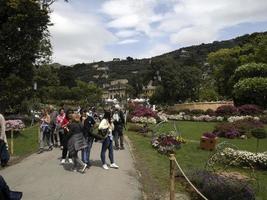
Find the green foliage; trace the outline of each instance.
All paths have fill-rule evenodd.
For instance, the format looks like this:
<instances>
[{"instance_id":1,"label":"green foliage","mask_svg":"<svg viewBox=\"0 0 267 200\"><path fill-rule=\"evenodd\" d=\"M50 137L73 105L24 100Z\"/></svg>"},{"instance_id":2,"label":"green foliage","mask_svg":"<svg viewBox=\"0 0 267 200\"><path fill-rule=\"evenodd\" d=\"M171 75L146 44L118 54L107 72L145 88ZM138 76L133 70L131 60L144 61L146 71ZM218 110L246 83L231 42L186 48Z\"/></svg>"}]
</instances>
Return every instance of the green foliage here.
<instances>
[{"instance_id":1,"label":"green foliage","mask_svg":"<svg viewBox=\"0 0 267 200\"><path fill-rule=\"evenodd\" d=\"M233 94L234 94L235 102L237 105L250 104L255 104L261 106L265 108L267 107L267 95L266 97L267 91L267 78L259 77L256 77L252 78L248 78L241 80L237 83L234 85L234 89Z\"/></svg>"},{"instance_id":2,"label":"green foliage","mask_svg":"<svg viewBox=\"0 0 267 200\"><path fill-rule=\"evenodd\" d=\"M49 56L51 52L48 36L48 30L49 18L48 11L40 8L39 1L15 0L1 0L0 3L0 72L1 75L0 80L0 89L1 93L0 101L1 107L7 108L8 107L12 109L18 110L23 99L24 99L31 95L31 89L34 72L33 71L34 65L42 61L44 62Z\"/></svg>"},{"instance_id":3,"label":"green foliage","mask_svg":"<svg viewBox=\"0 0 267 200\"><path fill-rule=\"evenodd\" d=\"M199 100L202 101L218 101L216 100L220 99L220 97L216 90L214 88L208 87L206 88L202 87L204 88L200 88L199 93Z\"/></svg>"},{"instance_id":4,"label":"green foliage","mask_svg":"<svg viewBox=\"0 0 267 200\"><path fill-rule=\"evenodd\" d=\"M152 74L157 74L157 70L162 80L158 80L158 84L162 87L159 87L155 95L154 100L160 101L162 103L173 103L179 101L184 101L188 99L193 100L197 98L197 92L200 84L201 76L201 71L197 67L191 66L181 66L172 58L167 58L163 59L159 59L155 60L152 64Z\"/></svg>"},{"instance_id":5,"label":"green foliage","mask_svg":"<svg viewBox=\"0 0 267 200\"><path fill-rule=\"evenodd\" d=\"M236 69L234 75L234 79L237 81L241 79L247 78L260 77L267 77L267 64L263 63L249 63L241 66Z\"/></svg>"},{"instance_id":6,"label":"green foliage","mask_svg":"<svg viewBox=\"0 0 267 200\"><path fill-rule=\"evenodd\" d=\"M263 139L267 137L267 134L264 128L255 128L257 129L253 129L251 132L252 136L258 139Z\"/></svg>"},{"instance_id":7,"label":"green foliage","mask_svg":"<svg viewBox=\"0 0 267 200\"><path fill-rule=\"evenodd\" d=\"M236 48L228 49L222 49L216 52L210 53L208 56L208 61L214 68L214 76L217 86L218 90L218 93L223 96L230 97L231 95L232 86L233 86L230 80L231 75L233 74L236 68L240 65L240 61L238 58L240 54L240 47L234 47Z\"/></svg>"}]
</instances>

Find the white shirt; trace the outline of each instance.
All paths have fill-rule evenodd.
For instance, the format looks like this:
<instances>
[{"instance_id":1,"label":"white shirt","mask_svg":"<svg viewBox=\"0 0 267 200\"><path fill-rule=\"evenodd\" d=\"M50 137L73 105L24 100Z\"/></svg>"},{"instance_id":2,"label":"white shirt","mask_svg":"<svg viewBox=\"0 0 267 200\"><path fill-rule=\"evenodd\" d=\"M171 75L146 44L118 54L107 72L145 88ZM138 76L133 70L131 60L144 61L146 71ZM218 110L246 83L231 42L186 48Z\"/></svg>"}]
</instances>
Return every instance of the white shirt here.
<instances>
[{"instance_id":1,"label":"white shirt","mask_svg":"<svg viewBox=\"0 0 267 200\"><path fill-rule=\"evenodd\" d=\"M99 125L98 129L107 129L107 127L109 131L109 135L108 135L112 141L113 135L112 137L112 132L114 129L114 125L111 121L111 124L109 123L107 119L102 119L102 120Z\"/></svg>"}]
</instances>

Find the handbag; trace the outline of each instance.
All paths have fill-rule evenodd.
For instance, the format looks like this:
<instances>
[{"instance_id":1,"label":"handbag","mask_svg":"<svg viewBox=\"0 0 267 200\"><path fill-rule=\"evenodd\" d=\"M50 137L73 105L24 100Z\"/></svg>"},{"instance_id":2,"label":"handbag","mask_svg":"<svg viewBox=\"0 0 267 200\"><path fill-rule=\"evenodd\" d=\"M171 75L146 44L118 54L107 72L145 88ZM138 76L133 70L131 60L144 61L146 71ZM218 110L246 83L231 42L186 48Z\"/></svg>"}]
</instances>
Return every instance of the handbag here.
<instances>
[{"instance_id":1,"label":"handbag","mask_svg":"<svg viewBox=\"0 0 267 200\"><path fill-rule=\"evenodd\" d=\"M107 128L105 129L98 129L98 136L99 134L102 138L106 138L107 137L109 133L109 129Z\"/></svg>"}]
</instances>

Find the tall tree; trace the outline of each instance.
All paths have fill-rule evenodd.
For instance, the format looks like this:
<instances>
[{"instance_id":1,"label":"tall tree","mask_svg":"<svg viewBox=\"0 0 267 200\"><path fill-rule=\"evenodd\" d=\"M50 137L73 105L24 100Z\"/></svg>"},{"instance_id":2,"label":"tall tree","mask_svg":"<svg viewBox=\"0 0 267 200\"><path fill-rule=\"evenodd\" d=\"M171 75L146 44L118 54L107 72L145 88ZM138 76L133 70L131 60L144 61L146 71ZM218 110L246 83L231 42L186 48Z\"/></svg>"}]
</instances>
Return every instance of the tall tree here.
<instances>
[{"instance_id":1,"label":"tall tree","mask_svg":"<svg viewBox=\"0 0 267 200\"><path fill-rule=\"evenodd\" d=\"M0 82L0 89L1 93L0 98L0 102L1 106L13 108L18 107L22 100L31 95L31 89L33 77L33 69L38 60L42 60L44 56L50 56L50 49L48 35L49 15L49 11L46 9L41 9L39 1L35 0L1 0L0 3L0 75L1 73ZM44 54L44 48L46 48L46 53Z\"/></svg>"}]
</instances>

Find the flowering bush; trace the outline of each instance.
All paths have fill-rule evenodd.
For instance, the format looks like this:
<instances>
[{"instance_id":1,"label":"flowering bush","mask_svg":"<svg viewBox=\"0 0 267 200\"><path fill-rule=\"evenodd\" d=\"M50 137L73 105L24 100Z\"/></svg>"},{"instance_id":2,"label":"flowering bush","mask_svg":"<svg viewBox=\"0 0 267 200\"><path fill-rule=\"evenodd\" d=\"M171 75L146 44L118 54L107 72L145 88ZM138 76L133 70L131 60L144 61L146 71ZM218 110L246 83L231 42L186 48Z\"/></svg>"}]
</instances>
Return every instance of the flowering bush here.
<instances>
[{"instance_id":1,"label":"flowering bush","mask_svg":"<svg viewBox=\"0 0 267 200\"><path fill-rule=\"evenodd\" d=\"M246 151L236 150L235 150L231 148L226 148L220 153L219 157L220 156L224 159L218 159L221 161L225 163L226 164L234 165L235 166L254 167L263 169L267 169L267 152L259 153L254 153Z\"/></svg>"},{"instance_id":2,"label":"flowering bush","mask_svg":"<svg viewBox=\"0 0 267 200\"><path fill-rule=\"evenodd\" d=\"M238 108L239 113L242 115L258 115L263 113L263 111L259 106L251 104L246 104L244 105L243 105L239 107Z\"/></svg>"},{"instance_id":3,"label":"flowering bush","mask_svg":"<svg viewBox=\"0 0 267 200\"><path fill-rule=\"evenodd\" d=\"M209 138L213 138L217 137L217 135L213 133L209 132L207 132L203 134L203 136Z\"/></svg>"},{"instance_id":4,"label":"flowering bush","mask_svg":"<svg viewBox=\"0 0 267 200\"><path fill-rule=\"evenodd\" d=\"M132 113L133 116L140 117L151 117L156 118L157 116L157 114L153 111L152 110L152 109L142 106L137 106L133 112Z\"/></svg>"},{"instance_id":5,"label":"flowering bush","mask_svg":"<svg viewBox=\"0 0 267 200\"><path fill-rule=\"evenodd\" d=\"M263 125L260 121L252 119L243 119L245 120L241 120L230 123L230 122L221 123L216 125L213 132L215 134L219 137L224 137L232 139L238 137L242 135L245 135L250 136L252 130L256 128L262 128L263 126Z\"/></svg>"},{"instance_id":6,"label":"flowering bush","mask_svg":"<svg viewBox=\"0 0 267 200\"><path fill-rule=\"evenodd\" d=\"M215 116L216 115L215 111L211 109L208 109L203 113L210 116Z\"/></svg>"},{"instance_id":7,"label":"flowering bush","mask_svg":"<svg viewBox=\"0 0 267 200\"><path fill-rule=\"evenodd\" d=\"M252 188L248 183L248 181L244 179L240 180L234 176L225 176L220 174L214 173L208 171L200 170L202 171L199 170L191 172L188 175L193 184L199 189L201 193L205 195L208 199L213 200L225 200L229 199L238 200L254 200L255 198L255 193Z\"/></svg>"},{"instance_id":8,"label":"flowering bush","mask_svg":"<svg viewBox=\"0 0 267 200\"><path fill-rule=\"evenodd\" d=\"M202 115L198 116L194 116L186 115L185 113L181 112L177 115L166 115L167 119L172 120L176 120L183 121L181 120L190 121L205 121L209 122L213 121L217 122L216 121L220 122L224 120L224 117L219 116L215 117L217 116Z\"/></svg>"},{"instance_id":9,"label":"flowering bush","mask_svg":"<svg viewBox=\"0 0 267 200\"><path fill-rule=\"evenodd\" d=\"M162 121L167 122L168 120L167 115L162 112L159 112L158 115L160 121Z\"/></svg>"},{"instance_id":10,"label":"flowering bush","mask_svg":"<svg viewBox=\"0 0 267 200\"><path fill-rule=\"evenodd\" d=\"M238 110L235 106L229 105L223 105L219 107L218 107L215 112L216 112L216 115L219 116L229 116L236 115L238 114Z\"/></svg>"},{"instance_id":11,"label":"flowering bush","mask_svg":"<svg viewBox=\"0 0 267 200\"><path fill-rule=\"evenodd\" d=\"M132 117L131 121L135 123L141 123L156 124L157 123L156 119L152 117L138 117L134 116L136 117Z\"/></svg>"},{"instance_id":12,"label":"flowering bush","mask_svg":"<svg viewBox=\"0 0 267 200\"><path fill-rule=\"evenodd\" d=\"M233 122L241 120L250 119L256 120L260 120L260 118L259 117L255 117L247 115L245 116L232 116L227 119L228 122Z\"/></svg>"},{"instance_id":13,"label":"flowering bush","mask_svg":"<svg viewBox=\"0 0 267 200\"><path fill-rule=\"evenodd\" d=\"M166 154L170 153L174 153L175 150L180 148L182 142L186 142L180 137L176 137L172 135L161 135L157 137L154 137L151 142L152 146L157 149L160 153Z\"/></svg>"},{"instance_id":14,"label":"flowering bush","mask_svg":"<svg viewBox=\"0 0 267 200\"><path fill-rule=\"evenodd\" d=\"M10 131L11 129L18 130L25 128L25 124L21 121L23 120L7 120L6 123L6 131Z\"/></svg>"}]
</instances>

